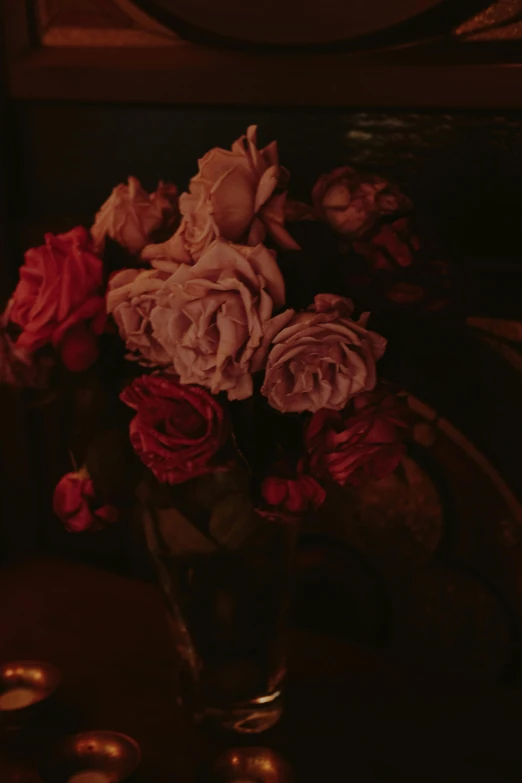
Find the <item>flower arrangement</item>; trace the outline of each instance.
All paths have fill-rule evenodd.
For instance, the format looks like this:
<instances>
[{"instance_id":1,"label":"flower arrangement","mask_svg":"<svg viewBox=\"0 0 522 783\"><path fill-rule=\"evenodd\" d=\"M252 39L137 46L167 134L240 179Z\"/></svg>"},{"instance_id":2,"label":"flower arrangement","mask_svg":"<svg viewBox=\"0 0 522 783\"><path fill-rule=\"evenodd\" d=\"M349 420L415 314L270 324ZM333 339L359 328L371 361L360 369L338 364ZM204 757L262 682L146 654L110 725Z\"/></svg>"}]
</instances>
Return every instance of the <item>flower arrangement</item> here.
<instances>
[{"instance_id":1,"label":"flower arrangement","mask_svg":"<svg viewBox=\"0 0 522 783\"><path fill-rule=\"evenodd\" d=\"M322 506L331 483L354 487L369 478L383 478L397 467L403 454L407 426L400 400L378 378L377 366L386 349L386 339L372 328L371 314L357 309L350 258L366 264L366 273L411 267L420 245L411 225L411 202L386 180L342 167L318 178L308 205L289 198L290 173L280 165L276 142L259 149L254 126L228 150L214 149L204 155L186 193L179 195L175 186L161 182L154 193L147 193L135 177L117 186L98 212L89 231L81 226L59 235L46 234L43 245L27 250L17 286L0 323L0 381L16 386L57 386L67 377L68 387L90 389L87 400L97 399L99 429L84 437L74 456L74 469L60 480L54 495L54 511L69 531L99 530L126 515L130 490L143 485L144 477L171 488L182 505L186 496L179 487L192 487L200 498L213 483L211 538L230 542L230 519L239 515L289 522Z\"/></svg>"}]
</instances>

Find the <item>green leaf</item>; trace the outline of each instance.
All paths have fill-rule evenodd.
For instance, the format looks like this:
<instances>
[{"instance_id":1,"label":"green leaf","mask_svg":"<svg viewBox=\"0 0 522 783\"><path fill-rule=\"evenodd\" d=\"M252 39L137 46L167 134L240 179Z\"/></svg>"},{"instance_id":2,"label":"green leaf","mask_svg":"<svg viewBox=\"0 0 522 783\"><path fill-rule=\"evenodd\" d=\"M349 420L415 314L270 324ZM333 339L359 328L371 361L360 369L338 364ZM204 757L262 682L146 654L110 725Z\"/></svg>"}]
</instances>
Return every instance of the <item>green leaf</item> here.
<instances>
[{"instance_id":1,"label":"green leaf","mask_svg":"<svg viewBox=\"0 0 522 783\"><path fill-rule=\"evenodd\" d=\"M152 512L157 521L157 529L163 543L170 555L174 556L188 554L210 554L216 550L215 544L195 527L179 510L171 507L166 509L156 509Z\"/></svg>"},{"instance_id":2,"label":"green leaf","mask_svg":"<svg viewBox=\"0 0 522 783\"><path fill-rule=\"evenodd\" d=\"M221 498L213 508L209 526L209 531L212 536L220 545L230 549L236 549L245 543L249 536L257 530L263 521L256 512L248 494L240 493L234 493Z\"/></svg>"},{"instance_id":3,"label":"green leaf","mask_svg":"<svg viewBox=\"0 0 522 783\"><path fill-rule=\"evenodd\" d=\"M214 509L217 503L224 498L230 495L239 493L248 495L250 478L248 471L243 465L237 465L228 470L222 470L207 474L186 482L183 486L183 490L185 498L200 508L210 512Z\"/></svg>"}]
</instances>

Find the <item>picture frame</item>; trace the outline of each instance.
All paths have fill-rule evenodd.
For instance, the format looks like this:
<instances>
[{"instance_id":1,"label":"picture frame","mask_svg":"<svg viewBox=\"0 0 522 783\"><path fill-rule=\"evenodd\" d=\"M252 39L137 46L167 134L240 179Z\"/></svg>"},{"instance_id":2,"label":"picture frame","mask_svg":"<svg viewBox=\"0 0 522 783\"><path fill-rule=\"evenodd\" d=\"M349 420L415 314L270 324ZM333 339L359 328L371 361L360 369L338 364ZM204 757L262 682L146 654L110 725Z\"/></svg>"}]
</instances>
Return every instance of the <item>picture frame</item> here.
<instances>
[{"instance_id":1,"label":"picture frame","mask_svg":"<svg viewBox=\"0 0 522 783\"><path fill-rule=\"evenodd\" d=\"M467 41L447 34L418 44L361 51L286 52L277 50L269 53L190 40L140 24L135 16L125 28L98 28L97 40L90 39L82 25L70 28L68 40L56 24L56 0L41 6L42 0L30 0L27 4L14 0L4 0L2 9L6 51L6 78L8 94L15 100L110 102L210 106L380 107L517 109L522 104L522 59L519 40ZM137 13L147 6L120 0L113 7L124 14L123 1Z\"/></svg>"}]
</instances>

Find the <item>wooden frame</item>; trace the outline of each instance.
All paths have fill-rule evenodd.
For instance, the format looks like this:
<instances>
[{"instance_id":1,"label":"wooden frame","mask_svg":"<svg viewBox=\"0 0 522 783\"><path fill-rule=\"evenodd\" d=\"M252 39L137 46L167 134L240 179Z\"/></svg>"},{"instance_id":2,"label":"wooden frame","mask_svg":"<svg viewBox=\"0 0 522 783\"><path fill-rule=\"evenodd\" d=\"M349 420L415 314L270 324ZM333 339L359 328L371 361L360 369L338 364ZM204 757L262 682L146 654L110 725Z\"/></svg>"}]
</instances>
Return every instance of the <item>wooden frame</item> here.
<instances>
[{"instance_id":1,"label":"wooden frame","mask_svg":"<svg viewBox=\"0 0 522 783\"><path fill-rule=\"evenodd\" d=\"M297 34L296 44L249 42L234 37L228 26L228 34L212 32L199 17L199 13L192 17L191 23L172 9L172 0L133 0L132 5L140 9L150 19L163 25L164 29L173 30L185 40L196 43L215 45L225 48L268 53L285 52L301 53L365 50L374 50L421 41L435 37L446 36L450 30L465 22L489 5L492 0L432 0L427 8L418 11L416 15L395 24L362 36L330 42L312 44L298 43L303 31L298 19L292 18L292 27ZM331 10L345 6L344 0L334 0ZM128 0L112 0L119 5L131 5ZM257 10L263 10L263 0L258 0ZM396 2L395 9L401 11L405 8ZM342 32L337 30L337 34L342 36Z\"/></svg>"},{"instance_id":2,"label":"wooden frame","mask_svg":"<svg viewBox=\"0 0 522 783\"><path fill-rule=\"evenodd\" d=\"M10 96L17 100L47 100L167 103L182 105L230 105L334 107L385 107L522 109L522 41L475 43L448 40L414 47L370 53L342 53L264 54L215 48L178 40L153 47L43 47L38 44L30 15L22 0L4 0L3 7L7 46L7 82Z\"/></svg>"}]
</instances>

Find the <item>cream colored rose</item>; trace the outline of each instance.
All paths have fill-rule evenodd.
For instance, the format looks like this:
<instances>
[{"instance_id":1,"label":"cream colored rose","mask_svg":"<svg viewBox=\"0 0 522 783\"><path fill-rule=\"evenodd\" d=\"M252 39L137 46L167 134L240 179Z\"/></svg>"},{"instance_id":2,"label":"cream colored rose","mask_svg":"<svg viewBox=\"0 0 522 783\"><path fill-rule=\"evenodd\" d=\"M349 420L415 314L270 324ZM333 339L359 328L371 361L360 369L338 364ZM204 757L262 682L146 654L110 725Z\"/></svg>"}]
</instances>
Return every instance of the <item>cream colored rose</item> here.
<instances>
[{"instance_id":1,"label":"cream colored rose","mask_svg":"<svg viewBox=\"0 0 522 783\"><path fill-rule=\"evenodd\" d=\"M252 248L216 241L194 266L182 265L164 284L157 294L157 305L150 314L154 338L170 358L182 383L203 385L215 393L226 391L230 400L247 398L253 394L252 373L263 366L267 349L275 335L293 315L292 310L273 317L274 309L283 306L285 299L284 281L273 254L261 245Z\"/></svg>"},{"instance_id":2,"label":"cream colored rose","mask_svg":"<svg viewBox=\"0 0 522 783\"><path fill-rule=\"evenodd\" d=\"M288 175L278 164L277 144L273 143L261 150L257 150L256 127L252 125L243 136L234 143L230 151L218 148L211 149L199 162L199 173L191 180L188 193L180 195L179 204L182 219L179 229L167 243L146 246L141 255L148 260L170 260L190 264L196 262L215 239L220 238L236 243L254 246L264 241L268 232L281 247L288 249L300 249L285 229L286 193L275 191L283 185Z\"/></svg>"},{"instance_id":3,"label":"cream colored rose","mask_svg":"<svg viewBox=\"0 0 522 783\"><path fill-rule=\"evenodd\" d=\"M155 269L151 270L126 269L113 275L109 282L106 300L108 313L113 315L121 337L124 341L129 352L128 358L134 359L145 365L152 366L171 366L171 359L154 337L150 321L150 314L156 303L156 295L170 274Z\"/></svg>"},{"instance_id":4,"label":"cream colored rose","mask_svg":"<svg viewBox=\"0 0 522 783\"><path fill-rule=\"evenodd\" d=\"M351 397L374 388L376 381L376 362L384 353L386 341L383 337L366 329L368 314L355 323L350 317L353 307L351 301L332 295L318 295L315 300L312 311L296 315L276 336L266 364L265 380L261 391L268 399L271 406L282 412L316 411L323 408L341 411Z\"/></svg>"},{"instance_id":5,"label":"cream colored rose","mask_svg":"<svg viewBox=\"0 0 522 783\"><path fill-rule=\"evenodd\" d=\"M97 214L91 232L97 252L103 252L106 235L115 240L132 254L138 254L150 240L152 234L173 219L177 212L177 192L175 186L159 183L157 191L151 194L147 193L135 177L129 177L128 184L118 184Z\"/></svg>"}]
</instances>

